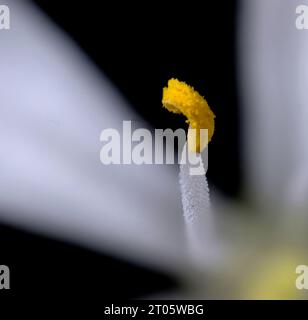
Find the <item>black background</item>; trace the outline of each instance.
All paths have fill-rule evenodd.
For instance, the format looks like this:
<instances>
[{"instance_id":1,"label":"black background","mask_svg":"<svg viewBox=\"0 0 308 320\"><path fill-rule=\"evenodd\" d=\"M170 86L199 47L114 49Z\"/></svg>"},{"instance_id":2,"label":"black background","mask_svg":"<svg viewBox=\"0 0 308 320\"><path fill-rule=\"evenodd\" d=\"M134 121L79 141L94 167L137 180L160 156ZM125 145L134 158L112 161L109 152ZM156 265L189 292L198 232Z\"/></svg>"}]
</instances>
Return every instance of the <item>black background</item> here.
<instances>
[{"instance_id":1,"label":"black background","mask_svg":"<svg viewBox=\"0 0 308 320\"><path fill-rule=\"evenodd\" d=\"M195 87L207 100L216 116L216 127L214 136L210 145L208 178L211 183L228 197L238 197L241 186L239 135L239 112L236 69L236 20L239 8L236 1L224 1L176 2L138 1L120 2L94 1L84 2L70 1L38 0L33 2L37 5L78 44L119 89L140 114L156 128L185 128L184 118L169 113L161 107L162 88L171 77L175 77ZM12 274L12 292L47 292L56 291L81 293L99 291L101 297L137 297L141 295L175 287L177 282L171 275L166 276L122 261L65 243L2 225L0 230L1 263L10 266Z\"/></svg>"}]
</instances>

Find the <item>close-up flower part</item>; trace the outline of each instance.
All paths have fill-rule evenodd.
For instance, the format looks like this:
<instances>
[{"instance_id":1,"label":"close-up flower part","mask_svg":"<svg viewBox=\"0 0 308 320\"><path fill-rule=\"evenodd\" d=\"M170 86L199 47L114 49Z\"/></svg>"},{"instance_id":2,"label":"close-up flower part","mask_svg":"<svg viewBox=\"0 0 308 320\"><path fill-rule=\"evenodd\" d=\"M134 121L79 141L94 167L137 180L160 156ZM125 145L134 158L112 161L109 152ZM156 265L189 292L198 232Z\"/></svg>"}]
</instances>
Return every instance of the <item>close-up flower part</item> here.
<instances>
[{"instance_id":1,"label":"close-up flower part","mask_svg":"<svg viewBox=\"0 0 308 320\"><path fill-rule=\"evenodd\" d=\"M173 78L168 81L168 86L163 89L163 97L162 101L163 105L168 111L186 116L187 120L186 121L189 125L189 129L196 129L196 144L193 143L191 138L188 134L189 150L197 152L201 152L207 144L205 140L205 146L200 146L200 129L208 129L208 142L211 141L214 131L214 120L215 116L204 97L201 96L194 88L179 80Z\"/></svg>"},{"instance_id":2,"label":"close-up flower part","mask_svg":"<svg viewBox=\"0 0 308 320\"><path fill-rule=\"evenodd\" d=\"M208 166L205 147L206 148L214 133L214 115L207 102L192 86L173 78L168 81L168 87L163 88L163 97L162 102L164 107L169 111L175 113L181 113L187 117L186 121L189 125L187 137L187 142L182 151L182 157L186 152L187 146L190 151L196 153L203 169L202 174L198 175L191 175L190 171L193 166L189 163L182 163L180 166L179 180L184 219L186 227L186 237L192 263L199 263L203 264L206 260L212 259L211 252L204 247L204 243L211 243L215 237L212 226L212 215L210 205L210 200L209 189L206 174Z\"/></svg>"},{"instance_id":3,"label":"close-up flower part","mask_svg":"<svg viewBox=\"0 0 308 320\"><path fill-rule=\"evenodd\" d=\"M29 313L37 310L39 305L31 303L41 297L55 310L93 310L93 301L99 298L97 313L110 318L141 319L169 317L220 319L235 313L239 318L266 317L278 318L290 308L294 319L307 312L305 304L250 302L246 300L308 300L308 59L308 0L246 0L187 2L184 6L170 2L152 2L150 7L140 6L138 2L92 1L90 7L79 1L33 0L7 0L0 2L0 249L0 302L5 295L23 302L29 298ZM68 300L82 299L83 303L71 306Z\"/></svg>"}]
</instances>

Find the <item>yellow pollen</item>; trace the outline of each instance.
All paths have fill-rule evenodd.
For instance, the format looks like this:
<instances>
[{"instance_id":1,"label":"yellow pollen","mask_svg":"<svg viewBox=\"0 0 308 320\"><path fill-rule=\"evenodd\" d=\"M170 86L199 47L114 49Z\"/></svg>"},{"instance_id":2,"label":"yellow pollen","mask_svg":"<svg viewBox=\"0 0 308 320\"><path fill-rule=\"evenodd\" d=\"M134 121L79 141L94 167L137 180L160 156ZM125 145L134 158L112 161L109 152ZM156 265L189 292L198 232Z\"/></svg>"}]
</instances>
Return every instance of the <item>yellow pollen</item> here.
<instances>
[{"instance_id":1,"label":"yellow pollen","mask_svg":"<svg viewBox=\"0 0 308 320\"><path fill-rule=\"evenodd\" d=\"M195 129L196 135L190 136L190 130L188 133L188 144L190 151L199 152L205 148L207 144L200 146L200 129L208 129L208 142L210 142L214 132L214 120L215 116L211 110L207 102L194 88L179 80L173 78L168 81L168 86L163 89L163 97L162 102L164 107L171 112L185 115L187 119L186 121L189 125L189 129Z\"/></svg>"}]
</instances>

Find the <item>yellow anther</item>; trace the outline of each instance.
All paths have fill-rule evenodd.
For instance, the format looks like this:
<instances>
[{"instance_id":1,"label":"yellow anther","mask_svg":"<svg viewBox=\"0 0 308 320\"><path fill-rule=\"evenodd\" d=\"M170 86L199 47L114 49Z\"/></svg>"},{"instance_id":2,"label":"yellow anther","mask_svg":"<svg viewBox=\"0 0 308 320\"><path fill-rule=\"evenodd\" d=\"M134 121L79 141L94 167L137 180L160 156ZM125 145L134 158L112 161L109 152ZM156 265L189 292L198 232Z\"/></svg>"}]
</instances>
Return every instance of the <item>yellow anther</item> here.
<instances>
[{"instance_id":1,"label":"yellow anther","mask_svg":"<svg viewBox=\"0 0 308 320\"><path fill-rule=\"evenodd\" d=\"M207 101L192 87L183 82L173 78L168 81L168 87L163 88L163 97L162 102L164 107L169 111L175 113L181 113L185 115L187 119L186 121L189 125L189 129L196 129L196 139L193 139L188 133L188 143L190 151L201 152L207 144L200 146L200 129L208 129L208 142L210 142L214 132L214 120L215 116L208 105Z\"/></svg>"}]
</instances>

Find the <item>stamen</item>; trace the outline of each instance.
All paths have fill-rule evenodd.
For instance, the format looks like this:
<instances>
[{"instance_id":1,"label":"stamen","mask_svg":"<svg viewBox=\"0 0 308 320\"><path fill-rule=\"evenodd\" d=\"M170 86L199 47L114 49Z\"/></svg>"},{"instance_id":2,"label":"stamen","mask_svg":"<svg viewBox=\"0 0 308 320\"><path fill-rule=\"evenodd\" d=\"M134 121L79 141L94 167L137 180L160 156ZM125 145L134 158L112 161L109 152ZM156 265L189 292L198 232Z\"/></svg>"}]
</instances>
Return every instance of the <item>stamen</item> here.
<instances>
[{"instance_id":1,"label":"stamen","mask_svg":"<svg viewBox=\"0 0 308 320\"><path fill-rule=\"evenodd\" d=\"M190 252L194 263L203 265L205 263L213 263L215 259L213 258L217 253L213 244L216 240L214 224L210 206L209 190L207 180L205 174L195 175L190 174L192 165L188 162L180 164L179 184L180 182L181 197L187 233L188 243L190 248ZM214 115L204 98L190 86L176 79L172 79L168 81L168 87L163 88L163 106L168 110L174 113L183 113L187 118L186 122L189 123L189 128L196 129L196 133L197 139L193 137L193 142L188 130L188 141L185 145L181 155L186 152L187 145L192 152L200 153L201 164L204 168L203 173L206 173L208 165L207 160L207 156L208 149L205 148L212 137L214 132ZM204 145L200 145L200 134L203 130L199 129L208 129L208 142Z\"/></svg>"}]
</instances>

